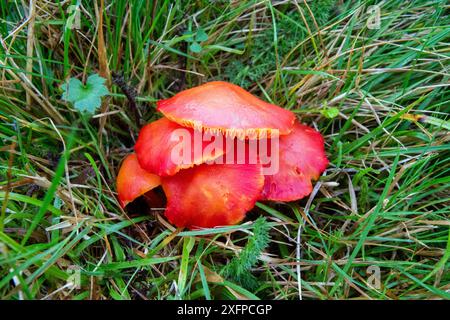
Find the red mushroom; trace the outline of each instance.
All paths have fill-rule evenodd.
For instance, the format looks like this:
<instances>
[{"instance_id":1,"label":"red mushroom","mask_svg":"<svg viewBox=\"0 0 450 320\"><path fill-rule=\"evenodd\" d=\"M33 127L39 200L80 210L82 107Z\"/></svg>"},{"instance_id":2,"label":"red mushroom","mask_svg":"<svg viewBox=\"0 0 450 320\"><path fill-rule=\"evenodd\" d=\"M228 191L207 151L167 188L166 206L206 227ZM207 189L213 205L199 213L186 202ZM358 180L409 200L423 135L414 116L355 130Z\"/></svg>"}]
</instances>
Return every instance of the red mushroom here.
<instances>
[{"instance_id":1,"label":"red mushroom","mask_svg":"<svg viewBox=\"0 0 450 320\"><path fill-rule=\"evenodd\" d=\"M197 132L190 128L183 127L165 118L162 118L143 127L140 132L135 148L136 153L141 167L150 172L162 176L173 175L179 171L214 159L220 156L224 153L223 148L225 144L223 141L210 151L206 149L212 142L206 141L205 137L201 132ZM210 140L219 139L223 139L222 135L216 135ZM186 154L182 153L187 150Z\"/></svg>"},{"instance_id":2,"label":"red mushroom","mask_svg":"<svg viewBox=\"0 0 450 320\"><path fill-rule=\"evenodd\" d=\"M312 128L296 122L292 131L289 135L282 136L279 140L279 169L277 173L265 176L265 183L261 198L262 200L289 201L297 200L310 194L312 190L312 186L311 179L317 180L328 164L328 160L325 153L324 146L324 140L321 134Z\"/></svg>"},{"instance_id":3,"label":"red mushroom","mask_svg":"<svg viewBox=\"0 0 450 320\"><path fill-rule=\"evenodd\" d=\"M134 199L161 184L167 198L166 216L173 225L192 229L239 223L252 208L257 200L292 201L308 195L312 190L311 180L317 180L328 164L324 149L324 140L319 132L295 121L294 113L263 101L237 86L229 83L216 81L208 83L182 92L169 99L158 101L158 108L166 117L146 125L140 132L135 148L136 153L129 156L124 160L117 179L117 187L120 203L123 207ZM269 138L269 142L280 147L269 152L278 159L278 171L267 174L261 145L265 138ZM191 147L182 151L181 161L175 160L180 144ZM203 138L205 134L214 135L213 142L222 141L217 144ZM215 164L216 159L223 162ZM200 137L200 143L195 139Z\"/></svg>"},{"instance_id":4,"label":"red mushroom","mask_svg":"<svg viewBox=\"0 0 450 320\"><path fill-rule=\"evenodd\" d=\"M160 177L148 172L141 168L135 154L129 154L124 160L121 166L116 180L119 202L122 207L125 207L126 205L145 193L160 185L161 183Z\"/></svg>"},{"instance_id":5,"label":"red mushroom","mask_svg":"<svg viewBox=\"0 0 450 320\"><path fill-rule=\"evenodd\" d=\"M261 135L267 136L288 134L291 130L296 116L291 112L257 98L239 86L221 81L214 81L183 91L168 99L157 101L158 110L171 120L185 126L214 133L221 132L228 137L256 139Z\"/></svg>"},{"instance_id":6,"label":"red mushroom","mask_svg":"<svg viewBox=\"0 0 450 320\"><path fill-rule=\"evenodd\" d=\"M167 198L167 207L165 214L169 221L178 227L197 228L215 227L222 225L231 225L240 222L245 216L246 212L252 209L261 193L264 183L264 178L261 172L261 164L203 164L189 169L183 170L171 177L164 177L161 182Z\"/></svg>"}]
</instances>

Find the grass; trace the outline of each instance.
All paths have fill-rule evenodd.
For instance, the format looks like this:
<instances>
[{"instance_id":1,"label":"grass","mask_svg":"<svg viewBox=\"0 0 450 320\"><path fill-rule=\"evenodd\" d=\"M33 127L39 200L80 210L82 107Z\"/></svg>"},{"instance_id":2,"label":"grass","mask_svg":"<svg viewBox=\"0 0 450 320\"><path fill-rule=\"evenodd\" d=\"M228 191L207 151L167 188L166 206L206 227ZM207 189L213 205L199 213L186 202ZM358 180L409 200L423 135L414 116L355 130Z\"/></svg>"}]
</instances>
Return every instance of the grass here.
<instances>
[{"instance_id":1,"label":"grass","mask_svg":"<svg viewBox=\"0 0 450 320\"><path fill-rule=\"evenodd\" d=\"M450 225L449 62L450 19L448 2L435 0L399 1L194 1L134 0L132 6L125 0L47 2L36 0L30 8L27 1L1 1L0 6L0 202L0 298L5 299L350 299L450 299ZM309 198L291 203L258 203L241 225L198 231L175 230L160 211L147 212L138 206L125 212L118 205L114 183L120 161L132 150L140 126L161 116L155 112L155 101L206 81L221 79L234 82L263 98L295 112L302 121L320 130L325 138L330 164ZM83 80L95 72L107 78L110 93L95 116L88 120L62 99L61 85L71 77ZM204 30L209 38L201 43L201 52L191 52L185 31ZM378 3L381 15L379 28L368 28L368 7Z\"/></svg>"}]
</instances>

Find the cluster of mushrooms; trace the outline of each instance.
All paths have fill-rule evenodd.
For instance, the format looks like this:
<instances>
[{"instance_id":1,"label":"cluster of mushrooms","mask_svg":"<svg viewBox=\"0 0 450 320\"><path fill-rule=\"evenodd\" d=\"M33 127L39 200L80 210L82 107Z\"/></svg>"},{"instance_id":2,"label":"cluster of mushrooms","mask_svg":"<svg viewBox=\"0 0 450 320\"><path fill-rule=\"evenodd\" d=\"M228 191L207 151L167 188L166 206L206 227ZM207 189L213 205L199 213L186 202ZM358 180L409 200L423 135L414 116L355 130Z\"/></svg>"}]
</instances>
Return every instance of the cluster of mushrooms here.
<instances>
[{"instance_id":1,"label":"cluster of mushrooms","mask_svg":"<svg viewBox=\"0 0 450 320\"><path fill-rule=\"evenodd\" d=\"M157 109L165 116L145 126L141 130L134 149L135 153L128 155L122 163L117 178L117 187L119 202L122 207L161 185L167 199L165 215L169 221L177 227L193 229L238 224L254 206L257 201L269 200L274 201L292 201L300 199L312 192L312 180L317 180L328 164L324 148L324 140L319 132L298 122L293 113L277 106L263 101L237 85L220 81L214 81L183 91L168 99L157 101ZM256 161L250 161L248 155L239 161L234 155L230 157L228 152L236 152L236 148L228 148L239 142L247 146L260 139L266 139L268 144L272 143L277 145L277 171L269 173L264 172L264 164L257 155ZM211 145L204 141L200 144L200 152L183 150L183 161L174 161L174 148L179 148L180 142L173 138L175 132L190 133L183 146L196 144L193 137L197 134L213 137L215 142L222 140L228 142L225 148L221 142L211 150Z\"/></svg>"}]
</instances>

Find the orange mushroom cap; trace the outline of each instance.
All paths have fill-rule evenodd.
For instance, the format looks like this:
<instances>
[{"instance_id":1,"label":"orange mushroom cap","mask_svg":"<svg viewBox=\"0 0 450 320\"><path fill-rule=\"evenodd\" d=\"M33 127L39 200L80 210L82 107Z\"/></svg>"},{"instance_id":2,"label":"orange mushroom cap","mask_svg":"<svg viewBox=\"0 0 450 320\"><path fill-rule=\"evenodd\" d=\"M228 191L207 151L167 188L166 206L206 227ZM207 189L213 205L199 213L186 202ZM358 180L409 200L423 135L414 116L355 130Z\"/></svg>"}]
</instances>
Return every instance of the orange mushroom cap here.
<instances>
[{"instance_id":1,"label":"orange mushroom cap","mask_svg":"<svg viewBox=\"0 0 450 320\"><path fill-rule=\"evenodd\" d=\"M139 162L142 168L160 176L168 176L173 175L179 171L214 159L222 155L226 144L222 140L222 143L208 152L206 148L212 143L204 138L204 134L191 128L183 127L176 123L171 121L166 118L162 118L143 127L140 132L138 139L134 148L136 152ZM216 135L210 140L219 139L224 139L223 135ZM183 154L183 149L187 153Z\"/></svg>"},{"instance_id":2,"label":"orange mushroom cap","mask_svg":"<svg viewBox=\"0 0 450 320\"><path fill-rule=\"evenodd\" d=\"M325 170L329 162L326 156L324 148L324 140L321 134L312 128L296 122L292 131L289 135L280 137L279 142L279 169L277 173L265 176L265 183L262 195L261 200L288 201L298 200L310 194L312 190L312 186L311 179L317 180L322 172Z\"/></svg>"},{"instance_id":3,"label":"orange mushroom cap","mask_svg":"<svg viewBox=\"0 0 450 320\"><path fill-rule=\"evenodd\" d=\"M141 168L137 159L136 154L129 154L124 160L121 166L116 180L119 202L123 209L129 202L130 202L161 184L160 177L150 173Z\"/></svg>"},{"instance_id":4,"label":"orange mushroom cap","mask_svg":"<svg viewBox=\"0 0 450 320\"><path fill-rule=\"evenodd\" d=\"M221 81L214 81L183 91L168 99L157 101L157 109L171 120L181 125L215 133L221 132L228 137L256 139L262 134L269 136L276 134L283 135L287 134L291 131L295 118L293 113L277 106L263 101L237 85Z\"/></svg>"},{"instance_id":5,"label":"orange mushroom cap","mask_svg":"<svg viewBox=\"0 0 450 320\"><path fill-rule=\"evenodd\" d=\"M212 227L235 224L241 221L245 216L246 212L252 209L257 199L260 195L264 184L264 178L261 172L261 165L257 164L204 164L178 172L175 176L162 178L162 185L167 198L167 207L165 214L171 223L179 227L186 227L191 229Z\"/></svg>"}]
</instances>

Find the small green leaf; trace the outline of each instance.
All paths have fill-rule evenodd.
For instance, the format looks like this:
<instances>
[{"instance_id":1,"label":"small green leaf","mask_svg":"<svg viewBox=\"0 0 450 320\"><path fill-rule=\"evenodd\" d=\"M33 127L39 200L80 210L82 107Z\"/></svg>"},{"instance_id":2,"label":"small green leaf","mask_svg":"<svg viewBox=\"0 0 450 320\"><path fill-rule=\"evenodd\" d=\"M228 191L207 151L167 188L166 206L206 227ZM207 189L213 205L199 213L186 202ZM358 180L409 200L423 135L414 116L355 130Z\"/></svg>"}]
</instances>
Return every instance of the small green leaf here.
<instances>
[{"instance_id":1,"label":"small green leaf","mask_svg":"<svg viewBox=\"0 0 450 320\"><path fill-rule=\"evenodd\" d=\"M330 107L332 108L326 108L320 111L326 118L332 119L338 116L339 112L339 109L334 107Z\"/></svg>"},{"instance_id":2,"label":"small green leaf","mask_svg":"<svg viewBox=\"0 0 450 320\"><path fill-rule=\"evenodd\" d=\"M189 46L191 47L189 47L192 52L197 53L201 52L202 48L202 47L198 42L194 42Z\"/></svg>"},{"instance_id":3,"label":"small green leaf","mask_svg":"<svg viewBox=\"0 0 450 320\"><path fill-rule=\"evenodd\" d=\"M104 84L106 80L97 74L94 74L89 76L85 85L79 80L75 78L69 79L68 83L61 86L62 90L64 91L62 97L63 100L73 103L76 109L81 112L87 112L91 114L95 113L95 111L101 104L101 98L104 96L110 94L107 88Z\"/></svg>"},{"instance_id":4,"label":"small green leaf","mask_svg":"<svg viewBox=\"0 0 450 320\"><path fill-rule=\"evenodd\" d=\"M195 40L199 42L207 41L208 40L208 36L204 30L202 29L198 29L196 33L196 35Z\"/></svg>"}]
</instances>

